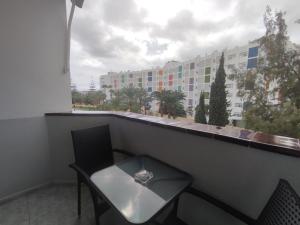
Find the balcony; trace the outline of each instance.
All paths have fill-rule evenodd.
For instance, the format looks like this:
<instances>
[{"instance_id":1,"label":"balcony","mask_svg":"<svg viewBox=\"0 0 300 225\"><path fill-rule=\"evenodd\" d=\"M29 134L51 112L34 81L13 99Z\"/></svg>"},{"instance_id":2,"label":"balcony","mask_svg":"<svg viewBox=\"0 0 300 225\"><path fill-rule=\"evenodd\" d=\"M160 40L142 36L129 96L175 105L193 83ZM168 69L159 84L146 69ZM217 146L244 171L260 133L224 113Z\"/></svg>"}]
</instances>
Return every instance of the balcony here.
<instances>
[{"instance_id":1,"label":"balcony","mask_svg":"<svg viewBox=\"0 0 300 225\"><path fill-rule=\"evenodd\" d=\"M147 154L157 158L189 173L195 178L193 186L256 219L280 178L288 179L298 191L300 187L299 178L299 140L267 135L245 131L239 132L226 129L190 123L186 123L131 113L101 112L88 113L84 112L73 113L50 113L45 115L44 139L44 143L36 143L32 140L32 144L48 150L37 155L30 155L33 164L42 159L48 161L47 165L41 162L39 170L29 171L31 165L24 159L18 159L18 167L30 167L23 172L21 182L15 171L6 173L6 187L1 187L1 194L2 202L6 202L0 207L5 213L3 225L10 224L6 221L19 221L26 213L29 206L29 215L37 221L49 220L54 224L58 221L64 221L64 224L88 224L91 219L91 206L89 196L85 195L84 217L78 221L76 213L75 174L66 166L74 161L70 130L92 127L103 124L109 124L114 148L126 149L136 154ZM204 201L196 201L192 199L184 199L190 207L181 209L180 213L182 218L190 224L208 223L213 224L240 224L240 222L217 208ZM6 131L7 136L1 139L11 139L10 134L14 133L20 139L28 124L18 124L14 130ZM103 218L113 225L120 218L111 212ZM39 178L43 178L43 183L36 186L32 186ZM29 134L36 140L35 134Z\"/></svg>"},{"instance_id":2,"label":"balcony","mask_svg":"<svg viewBox=\"0 0 300 225\"><path fill-rule=\"evenodd\" d=\"M257 218L281 177L288 180L296 190L300 194L300 143L298 139L275 136L244 130L239 130L177 121L125 112L71 112L70 76L64 73L64 61L66 33L66 21L65 2L60 0L42 1L32 0L24 1L12 0L2 4L0 25L4 29L1 34L0 69L1 73L0 90L0 179L0 225L20 224L29 225L56 224L65 225L94 224L92 204L86 187L83 196L83 210L81 219L77 217L76 204L75 174L68 166L74 159L70 131L105 124L110 126L113 147L127 150L136 154L147 154L189 173L194 177L193 187L198 189L253 218ZM208 202L204 200L197 200L182 194L181 201L186 207L179 207L179 216L189 224L219 224L230 225L243 223ZM101 219L102 224L127 224L110 209ZM121 155L116 155L117 159L122 160Z\"/></svg>"}]
</instances>

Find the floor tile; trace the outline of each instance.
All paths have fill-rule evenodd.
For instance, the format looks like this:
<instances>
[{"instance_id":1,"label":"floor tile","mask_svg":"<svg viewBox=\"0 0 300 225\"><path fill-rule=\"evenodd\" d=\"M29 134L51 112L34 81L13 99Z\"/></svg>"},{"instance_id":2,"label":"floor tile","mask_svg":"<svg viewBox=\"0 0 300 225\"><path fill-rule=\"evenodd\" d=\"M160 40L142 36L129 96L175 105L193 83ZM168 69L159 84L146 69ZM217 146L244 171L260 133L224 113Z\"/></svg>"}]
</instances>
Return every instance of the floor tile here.
<instances>
[{"instance_id":1,"label":"floor tile","mask_svg":"<svg viewBox=\"0 0 300 225\"><path fill-rule=\"evenodd\" d=\"M28 197L24 196L19 198L5 203L0 205L0 225L29 225L29 216L27 204L27 198Z\"/></svg>"}]
</instances>

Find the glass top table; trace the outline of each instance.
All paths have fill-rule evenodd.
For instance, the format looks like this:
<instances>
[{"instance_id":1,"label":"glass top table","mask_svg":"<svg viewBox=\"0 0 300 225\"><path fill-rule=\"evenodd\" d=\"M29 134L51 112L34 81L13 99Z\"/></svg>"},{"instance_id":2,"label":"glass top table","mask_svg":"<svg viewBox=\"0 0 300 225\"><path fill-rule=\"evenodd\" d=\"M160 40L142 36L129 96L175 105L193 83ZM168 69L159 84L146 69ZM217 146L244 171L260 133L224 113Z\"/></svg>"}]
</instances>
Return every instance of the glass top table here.
<instances>
[{"instance_id":1,"label":"glass top table","mask_svg":"<svg viewBox=\"0 0 300 225\"><path fill-rule=\"evenodd\" d=\"M92 181L103 195L104 199L111 205L129 222L133 224L141 224L149 222L153 218L166 206L191 184L193 178L188 174L164 163L149 156L137 156L120 162L114 165L94 173L91 177Z\"/></svg>"}]
</instances>

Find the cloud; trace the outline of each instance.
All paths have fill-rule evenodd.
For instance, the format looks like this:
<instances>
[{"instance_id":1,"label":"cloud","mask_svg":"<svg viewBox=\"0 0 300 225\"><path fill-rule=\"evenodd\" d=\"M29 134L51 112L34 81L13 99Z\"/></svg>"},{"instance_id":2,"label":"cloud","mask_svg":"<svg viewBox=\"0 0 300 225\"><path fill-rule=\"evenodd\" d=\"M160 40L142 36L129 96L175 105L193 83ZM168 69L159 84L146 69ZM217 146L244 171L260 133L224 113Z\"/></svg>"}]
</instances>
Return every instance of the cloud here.
<instances>
[{"instance_id":1,"label":"cloud","mask_svg":"<svg viewBox=\"0 0 300 225\"><path fill-rule=\"evenodd\" d=\"M162 54L166 49L167 51L168 46L169 45L165 43L163 44L159 44L159 43L156 39L152 41L145 41L147 48L147 54L150 55L155 55Z\"/></svg>"},{"instance_id":2,"label":"cloud","mask_svg":"<svg viewBox=\"0 0 300 225\"><path fill-rule=\"evenodd\" d=\"M88 16L76 22L73 27L73 32L72 34L73 40L77 41L82 47L82 49L92 56L96 58L109 58L116 57L122 53L131 52L135 52L139 51L139 47L133 43L128 41L123 37L114 34L111 28L103 23L103 21L99 21Z\"/></svg>"},{"instance_id":3,"label":"cloud","mask_svg":"<svg viewBox=\"0 0 300 225\"><path fill-rule=\"evenodd\" d=\"M157 26L153 29L151 34L156 37L159 37L168 39L176 41L184 41L188 40L191 36L199 34L208 34L216 30L220 27L219 23L212 22L208 21L197 21L194 16L193 12L192 12L188 10L183 10L179 12L174 16L174 17L170 19L165 27L161 27Z\"/></svg>"},{"instance_id":4,"label":"cloud","mask_svg":"<svg viewBox=\"0 0 300 225\"><path fill-rule=\"evenodd\" d=\"M71 62L72 81L76 83L79 89L87 89L92 78L98 84L99 76L110 71L136 70L162 66L169 60L185 60L214 51L246 44L250 41L264 34L263 14L268 3L274 9L286 11L286 20L288 27L288 32L293 42L300 43L299 24L294 22L299 20L298 8L300 4L298 0L283 1L279 0L254 0L250 1L238 0L231 0L227 1L221 0L186 0L183 4L182 0L131 0L97 0L93 1L85 1L82 9L76 9L72 30L72 39ZM71 4L67 0L68 7Z\"/></svg>"},{"instance_id":5,"label":"cloud","mask_svg":"<svg viewBox=\"0 0 300 225\"><path fill-rule=\"evenodd\" d=\"M103 18L106 23L116 26L119 26L134 29L143 29L145 28L145 24L144 20L148 12L144 9L139 9L135 1L131 0L104 0L103 3Z\"/></svg>"}]
</instances>

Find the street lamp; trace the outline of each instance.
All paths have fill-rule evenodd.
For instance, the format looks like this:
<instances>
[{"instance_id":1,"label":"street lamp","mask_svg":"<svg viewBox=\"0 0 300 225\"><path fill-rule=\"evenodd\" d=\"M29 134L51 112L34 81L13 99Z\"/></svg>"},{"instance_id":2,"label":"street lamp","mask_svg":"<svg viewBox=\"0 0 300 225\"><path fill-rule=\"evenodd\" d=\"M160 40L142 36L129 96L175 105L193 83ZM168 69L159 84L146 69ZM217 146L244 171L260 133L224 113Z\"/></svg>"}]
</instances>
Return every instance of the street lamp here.
<instances>
[{"instance_id":1,"label":"street lamp","mask_svg":"<svg viewBox=\"0 0 300 225\"><path fill-rule=\"evenodd\" d=\"M71 33L71 29L72 21L75 9L75 6L82 8L84 0L71 0L72 4L72 5L68 21L67 32L66 42L65 59L65 67L64 71L66 75L67 74L70 72L70 49Z\"/></svg>"}]
</instances>

